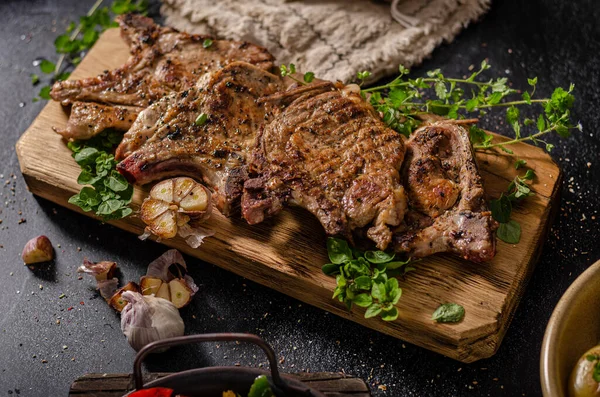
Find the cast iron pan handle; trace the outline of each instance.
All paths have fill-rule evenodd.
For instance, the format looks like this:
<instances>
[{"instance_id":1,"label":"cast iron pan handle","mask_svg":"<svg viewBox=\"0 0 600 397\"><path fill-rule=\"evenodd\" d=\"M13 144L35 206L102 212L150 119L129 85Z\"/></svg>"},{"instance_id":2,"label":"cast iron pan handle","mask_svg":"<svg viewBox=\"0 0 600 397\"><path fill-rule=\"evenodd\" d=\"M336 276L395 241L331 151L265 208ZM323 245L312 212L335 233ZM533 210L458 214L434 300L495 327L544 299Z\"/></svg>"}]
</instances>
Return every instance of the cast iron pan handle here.
<instances>
[{"instance_id":1,"label":"cast iron pan handle","mask_svg":"<svg viewBox=\"0 0 600 397\"><path fill-rule=\"evenodd\" d=\"M312 392L307 388L299 388L292 385L288 385L281 377L277 366L277 362L275 354L272 348L262 339L256 335L241 333L216 333L212 334L202 334L177 337L160 340L149 344L145 346L138 352L134 361L134 369L133 373L136 391L143 389L142 368L142 363L148 354L155 350L163 348L198 342L221 341L240 341L250 343L256 345L261 348L266 355L270 364L271 375L274 385L283 390L288 390L293 392L310 396Z\"/></svg>"}]
</instances>

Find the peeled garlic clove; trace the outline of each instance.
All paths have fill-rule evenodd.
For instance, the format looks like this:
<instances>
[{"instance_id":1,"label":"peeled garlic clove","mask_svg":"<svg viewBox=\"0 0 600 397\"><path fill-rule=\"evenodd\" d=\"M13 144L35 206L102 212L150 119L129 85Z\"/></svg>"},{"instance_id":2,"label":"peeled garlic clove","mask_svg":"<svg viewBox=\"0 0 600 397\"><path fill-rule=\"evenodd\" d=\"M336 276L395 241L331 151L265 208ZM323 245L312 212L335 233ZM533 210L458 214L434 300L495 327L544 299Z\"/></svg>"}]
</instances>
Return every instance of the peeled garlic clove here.
<instances>
[{"instance_id":1,"label":"peeled garlic clove","mask_svg":"<svg viewBox=\"0 0 600 397\"><path fill-rule=\"evenodd\" d=\"M170 205L166 202L161 200L151 198L143 201L140 211L140 217L146 224L150 221L155 219L170 209Z\"/></svg>"},{"instance_id":2,"label":"peeled garlic clove","mask_svg":"<svg viewBox=\"0 0 600 397\"><path fill-rule=\"evenodd\" d=\"M173 202L173 179L162 181L157 184L152 188L150 193L150 197L169 203Z\"/></svg>"},{"instance_id":3,"label":"peeled garlic clove","mask_svg":"<svg viewBox=\"0 0 600 397\"><path fill-rule=\"evenodd\" d=\"M112 296L108 302L110 306L119 312L121 312L126 305L127 305L127 301L121 296L127 291L140 292L139 286L135 282L130 282L120 289Z\"/></svg>"},{"instance_id":4,"label":"peeled garlic clove","mask_svg":"<svg viewBox=\"0 0 600 397\"><path fill-rule=\"evenodd\" d=\"M159 278L151 277L147 276L143 276L140 280L140 290L143 295L156 295L164 281Z\"/></svg>"},{"instance_id":5,"label":"peeled garlic clove","mask_svg":"<svg viewBox=\"0 0 600 397\"><path fill-rule=\"evenodd\" d=\"M50 261L50 260L54 259L54 251L50 241L46 236L41 235L28 241L24 247L22 253L22 258L25 264L31 264Z\"/></svg>"},{"instance_id":6,"label":"peeled garlic clove","mask_svg":"<svg viewBox=\"0 0 600 397\"><path fill-rule=\"evenodd\" d=\"M158 298L161 298L170 301L171 297L170 291L169 284L165 282L166 283L161 284L161 285L157 292L155 296Z\"/></svg>"},{"instance_id":7,"label":"peeled garlic clove","mask_svg":"<svg viewBox=\"0 0 600 397\"><path fill-rule=\"evenodd\" d=\"M209 205L209 195L205 187L201 185L197 185L184 197L182 199L179 204L181 210L188 212L197 211L206 211Z\"/></svg>"},{"instance_id":8,"label":"peeled garlic clove","mask_svg":"<svg viewBox=\"0 0 600 397\"><path fill-rule=\"evenodd\" d=\"M174 279L169 282L170 294L170 299L173 304L179 309L187 305L191 302L192 295L192 291L184 279Z\"/></svg>"},{"instance_id":9,"label":"peeled garlic clove","mask_svg":"<svg viewBox=\"0 0 600 397\"><path fill-rule=\"evenodd\" d=\"M176 213L173 211L167 211L161 215L157 218L153 220L148 223L148 227L151 231L154 234L158 237L166 239L172 238L177 235L177 228Z\"/></svg>"},{"instance_id":10,"label":"peeled garlic clove","mask_svg":"<svg viewBox=\"0 0 600 397\"><path fill-rule=\"evenodd\" d=\"M193 179L186 177L180 177L174 179L174 185L173 198L172 203L179 204L183 198L187 196L193 189L197 184Z\"/></svg>"}]
</instances>

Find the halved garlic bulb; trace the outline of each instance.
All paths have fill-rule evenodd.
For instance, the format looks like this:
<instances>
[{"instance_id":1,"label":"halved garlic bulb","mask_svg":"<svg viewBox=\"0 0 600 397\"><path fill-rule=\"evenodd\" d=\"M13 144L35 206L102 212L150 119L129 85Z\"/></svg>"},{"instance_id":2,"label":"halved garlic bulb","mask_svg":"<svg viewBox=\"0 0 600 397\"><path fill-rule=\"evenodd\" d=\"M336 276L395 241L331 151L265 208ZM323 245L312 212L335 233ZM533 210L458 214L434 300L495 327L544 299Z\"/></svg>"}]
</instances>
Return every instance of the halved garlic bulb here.
<instances>
[{"instance_id":1,"label":"halved garlic bulb","mask_svg":"<svg viewBox=\"0 0 600 397\"><path fill-rule=\"evenodd\" d=\"M174 238L178 233L187 240L189 245L195 248L201 244L203 238L190 238L189 228L193 228L210 217L212 209L210 191L203 185L188 177L179 177L162 181L155 185L151 190L149 195L142 204L140 212L140 217L147 226L144 238L151 234L164 239ZM203 237L207 236L206 229L202 228ZM183 227L183 233L179 229Z\"/></svg>"}]
</instances>

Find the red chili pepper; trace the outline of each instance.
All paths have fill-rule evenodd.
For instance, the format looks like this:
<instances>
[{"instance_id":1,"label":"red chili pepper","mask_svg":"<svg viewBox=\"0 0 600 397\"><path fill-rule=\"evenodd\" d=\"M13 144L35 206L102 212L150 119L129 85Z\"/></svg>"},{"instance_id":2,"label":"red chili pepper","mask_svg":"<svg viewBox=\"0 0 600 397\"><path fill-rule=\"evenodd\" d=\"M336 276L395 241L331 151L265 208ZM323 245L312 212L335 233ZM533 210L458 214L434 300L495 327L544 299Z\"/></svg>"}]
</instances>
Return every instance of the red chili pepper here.
<instances>
[{"instance_id":1,"label":"red chili pepper","mask_svg":"<svg viewBox=\"0 0 600 397\"><path fill-rule=\"evenodd\" d=\"M173 390L167 388L157 387L155 388L145 389L137 391L131 394L130 397L172 397Z\"/></svg>"}]
</instances>

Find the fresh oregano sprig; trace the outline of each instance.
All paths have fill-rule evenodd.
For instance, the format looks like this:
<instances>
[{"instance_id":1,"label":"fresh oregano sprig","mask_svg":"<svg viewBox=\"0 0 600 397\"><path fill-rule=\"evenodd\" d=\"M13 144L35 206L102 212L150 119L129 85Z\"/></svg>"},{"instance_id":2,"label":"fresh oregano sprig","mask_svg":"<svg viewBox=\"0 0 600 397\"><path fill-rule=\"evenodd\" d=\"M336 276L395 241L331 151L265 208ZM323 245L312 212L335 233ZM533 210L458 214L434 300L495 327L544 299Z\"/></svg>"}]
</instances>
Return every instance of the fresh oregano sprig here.
<instances>
[{"instance_id":1,"label":"fresh oregano sprig","mask_svg":"<svg viewBox=\"0 0 600 397\"><path fill-rule=\"evenodd\" d=\"M523 176L516 176L512 182L508 186L506 192L502 193L500 198L490 201L490 208L492 213L492 217L499 223L499 227L496 232L499 239L510 244L516 244L520 241L521 233L521 227L519 223L511 219L513 204L517 203L527 197L534 195L527 181L532 181L535 177L535 172L529 168Z\"/></svg>"},{"instance_id":2,"label":"fresh oregano sprig","mask_svg":"<svg viewBox=\"0 0 600 397\"><path fill-rule=\"evenodd\" d=\"M109 7L101 7L103 0L97 0L85 16L80 17L78 24L71 22L68 26L65 33L58 36L54 43L56 51L59 55L56 64L46 59L37 62L41 72L50 76L47 80L48 84L43 86L40 90L38 96L34 101L41 99L50 99L51 86L54 82L66 80L70 75L70 70L79 63L84 53L95 44L101 33L108 28L119 26L114 20L114 16L132 12L145 13L148 6L146 0L114 0ZM40 83L40 77L36 74L31 75L32 85Z\"/></svg>"},{"instance_id":3,"label":"fresh oregano sprig","mask_svg":"<svg viewBox=\"0 0 600 397\"><path fill-rule=\"evenodd\" d=\"M514 131L514 139L504 142L493 142L493 136L477 127L471 127L471 140L476 149L489 149L497 147L512 154L506 146L521 142L527 142L544 145L548 152L554 147L543 139L546 135L554 132L563 137L568 137L573 129L582 130L581 124L574 125L570 120L574 97L572 93L575 87L571 84L567 91L560 87L555 89L550 98L535 98L537 78L527 79L532 90L523 92L517 99L518 91L510 87L505 77L483 81L479 79L482 73L491 68L487 62L483 60L479 69L466 78L448 78L438 69L427 72L427 77L408 78L409 70L400 65L398 77L386 84L361 90L364 95L370 95L369 101L383 116L384 121L392 128L407 136L421 124L420 114L431 113L454 119L470 116L472 114L482 115L492 108L505 108L507 121ZM519 106L540 106L542 111L535 119L521 117ZM358 81L362 83L369 74L363 71L356 74ZM525 135L525 129L534 131Z\"/></svg>"},{"instance_id":4,"label":"fresh oregano sprig","mask_svg":"<svg viewBox=\"0 0 600 397\"><path fill-rule=\"evenodd\" d=\"M402 291L398 284L398 280L393 276L401 276L415 269L409 265L410 259L406 261L394 260L396 254L379 251L372 251L362 252L351 249L346 241L338 238L328 238L327 243L328 255L331 263L325 265L321 268L325 274L336 277L336 286L333 297L346 304L349 311L353 304L366 308L365 318L371 318L379 315L384 321L395 321L398 316L398 311L395 306L401 297Z\"/></svg>"},{"instance_id":5,"label":"fresh oregano sprig","mask_svg":"<svg viewBox=\"0 0 600 397\"><path fill-rule=\"evenodd\" d=\"M77 181L79 185L84 185L80 192L70 198L68 202L79 207L86 212L92 211L105 220L118 219L123 218L131 214L132 210L129 206L132 200L133 188L116 169L117 162L112 153L113 149L119 144L122 138L122 133L112 130L107 130L89 140L69 142L68 147L73 152L72 156L82 169Z\"/></svg>"},{"instance_id":6,"label":"fresh oregano sprig","mask_svg":"<svg viewBox=\"0 0 600 397\"><path fill-rule=\"evenodd\" d=\"M314 80L315 76L314 72L306 72L303 76L303 80L300 80L293 75L296 73L296 68L295 64L291 63L288 65L282 64L280 67L280 73L282 77L288 77L298 83L302 85L306 85L310 83Z\"/></svg>"}]
</instances>

